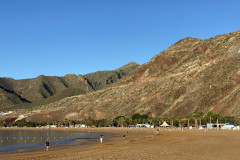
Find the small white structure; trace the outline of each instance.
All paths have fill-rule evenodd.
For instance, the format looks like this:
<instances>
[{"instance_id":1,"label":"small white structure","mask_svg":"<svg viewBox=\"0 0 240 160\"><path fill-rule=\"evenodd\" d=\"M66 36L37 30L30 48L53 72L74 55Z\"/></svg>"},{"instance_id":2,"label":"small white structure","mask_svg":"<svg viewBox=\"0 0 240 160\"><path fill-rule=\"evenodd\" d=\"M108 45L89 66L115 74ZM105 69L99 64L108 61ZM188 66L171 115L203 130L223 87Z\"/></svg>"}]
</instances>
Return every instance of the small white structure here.
<instances>
[{"instance_id":1,"label":"small white structure","mask_svg":"<svg viewBox=\"0 0 240 160\"><path fill-rule=\"evenodd\" d=\"M148 123L147 123L144 125L148 128L150 128L152 126Z\"/></svg>"},{"instance_id":2,"label":"small white structure","mask_svg":"<svg viewBox=\"0 0 240 160\"><path fill-rule=\"evenodd\" d=\"M239 126L233 124L227 123L225 123L221 128L221 129L226 130L236 130L238 126L239 129Z\"/></svg>"},{"instance_id":3,"label":"small white structure","mask_svg":"<svg viewBox=\"0 0 240 160\"><path fill-rule=\"evenodd\" d=\"M85 124L81 124L80 127L81 128L85 128L87 126Z\"/></svg>"},{"instance_id":4,"label":"small white structure","mask_svg":"<svg viewBox=\"0 0 240 160\"><path fill-rule=\"evenodd\" d=\"M232 129L235 130L240 130L240 126L236 126Z\"/></svg>"},{"instance_id":5,"label":"small white structure","mask_svg":"<svg viewBox=\"0 0 240 160\"><path fill-rule=\"evenodd\" d=\"M49 128L57 128L57 126L55 125L47 125L44 127Z\"/></svg>"},{"instance_id":6,"label":"small white structure","mask_svg":"<svg viewBox=\"0 0 240 160\"><path fill-rule=\"evenodd\" d=\"M139 128L154 128L154 125L150 125L149 123L144 123L146 124L137 124L136 127Z\"/></svg>"},{"instance_id":7,"label":"small white structure","mask_svg":"<svg viewBox=\"0 0 240 160\"><path fill-rule=\"evenodd\" d=\"M203 128L202 124L201 126L200 124L198 127L199 130L202 130Z\"/></svg>"},{"instance_id":8,"label":"small white structure","mask_svg":"<svg viewBox=\"0 0 240 160\"><path fill-rule=\"evenodd\" d=\"M137 124L136 127L138 128L142 128L146 127L145 124Z\"/></svg>"},{"instance_id":9,"label":"small white structure","mask_svg":"<svg viewBox=\"0 0 240 160\"><path fill-rule=\"evenodd\" d=\"M221 129L226 130L233 130L234 126L235 125L225 125L221 127Z\"/></svg>"},{"instance_id":10,"label":"small white structure","mask_svg":"<svg viewBox=\"0 0 240 160\"><path fill-rule=\"evenodd\" d=\"M212 129L213 127L213 123L207 123L207 129Z\"/></svg>"},{"instance_id":11,"label":"small white structure","mask_svg":"<svg viewBox=\"0 0 240 160\"><path fill-rule=\"evenodd\" d=\"M84 124L75 124L75 128L81 127L79 128L85 128L87 126Z\"/></svg>"},{"instance_id":12,"label":"small white structure","mask_svg":"<svg viewBox=\"0 0 240 160\"><path fill-rule=\"evenodd\" d=\"M207 129L217 129L215 128L219 129L223 127L222 126L226 125L224 124L219 124L207 123L206 127L207 125Z\"/></svg>"},{"instance_id":13,"label":"small white structure","mask_svg":"<svg viewBox=\"0 0 240 160\"><path fill-rule=\"evenodd\" d=\"M164 127L168 127L171 126L167 124L165 120L162 125L159 126Z\"/></svg>"},{"instance_id":14,"label":"small white structure","mask_svg":"<svg viewBox=\"0 0 240 160\"><path fill-rule=\"evenodd\" d=\"M214 124L210 123L212 124L208 123L207 125L207 129L217 129L215 128L226 130L240 130L240 127L236 125L228 123L220 124Z\"/></svg>"},{"instance_id":15,"label":"small white structure","mask_svg":"<svg viewBox=\"0 0 240 160\"><path fill-rule=\"evenodd\" d=\"M148 128L154 128L154 125L149 125L151 124L147 123L144 125Z\"/></svg>"}]
</instances>

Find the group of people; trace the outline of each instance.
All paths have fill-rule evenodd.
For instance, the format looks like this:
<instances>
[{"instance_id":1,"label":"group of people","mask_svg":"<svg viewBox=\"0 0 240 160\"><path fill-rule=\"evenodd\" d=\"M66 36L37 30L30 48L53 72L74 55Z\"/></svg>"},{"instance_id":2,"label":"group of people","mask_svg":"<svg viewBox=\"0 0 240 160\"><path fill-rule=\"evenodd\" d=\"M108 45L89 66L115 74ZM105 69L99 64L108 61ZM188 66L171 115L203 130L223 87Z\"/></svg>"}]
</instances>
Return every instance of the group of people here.
<instances>
[{"instance_id":1,"label":"group of people","mask_svg":"<svg viewBox=\"0 0 240 160\"><path fill-rule=\"evenodd\" d=\"M103 141L103 137L105 136L101 135L100 138L100 143L104 142ZM124 140L126 136L124 132L122 138L123 136L123 138ZM127 133L128 133L128 132L127 131Z\"/></svg>"},{"instance_id":2,"label":"group of people","mask_svg":"<svg viewBox=\"0 0 240 160\"><path fill-rule=\"evenodd\" d=\"M50 143L49 137L46 141L45 145L46 147L46 151L50 150L49 149ZM103 143L103 140L104 136L102 135L100 135L100 143ZM122 138L123 136L123 138L124 140L126 136L124 132ZM128 132L127 131L127 133L128 133Z\"/></svg>"}]
</instances>

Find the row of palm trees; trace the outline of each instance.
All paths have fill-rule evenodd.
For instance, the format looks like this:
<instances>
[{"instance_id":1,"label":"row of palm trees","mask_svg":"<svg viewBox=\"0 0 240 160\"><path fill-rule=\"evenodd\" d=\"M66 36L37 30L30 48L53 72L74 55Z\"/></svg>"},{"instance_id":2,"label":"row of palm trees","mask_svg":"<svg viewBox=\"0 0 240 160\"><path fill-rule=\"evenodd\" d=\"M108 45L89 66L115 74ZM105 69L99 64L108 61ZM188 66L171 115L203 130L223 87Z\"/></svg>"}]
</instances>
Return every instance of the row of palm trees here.
<instances>
[{"instance_id":1,"label":"row of palm trees","mask_svg":"<svg viewBox=\"0 0 240 160\"><path fill-rule=\"evenodd\" d=\"M194 122L194 127L198 127L199 124L200 126L204 124L205 125L208 123L223 123L227 122L231 123L240 124L240 122L239 120L235 118L230 116L226 116L224 117L219 114L218 113L209 111L205 116L203 111L196 111L198 112L194 112L192 116L188 115L184 117L180 116L178 116L175 118L172 117L163 119L171 124L171 126L176 126L178 125L180 127L187 126L188 128L191 124L193 127L193 120Z\"/></svg>"},{"instance_id":2,"label":"row of palm trees","mask_svg":"<svg viewBox=\"0 0 240 160\"><path fill-rule=\"evenodd\" d=\"M236 124L240 124L239 120L233 117L229 116L222 116L219 114L215 112L211 112L211 111L205 114L204 113L203 111L196 111L198 112L194 112L191 116L189 115L188 115L184 117L180 116L174 117L152 117L148 115L144 114L143 115L139 114L135 114L130 118L128 118L123 116L119 116L113 119L93 120L91 120L91 125L96 126L126 126L140 124L148 123L151 125L159 126L165 121L173 127L176 126L182 127L186 126L187 127L192 126L197 127L204 124L205 125L208 123L223 123L227 122ZM86 122L87 125L90 118L91 119L90 117L86 119L81 122Z\"/></svg>"},{"instance_id":3,"label":"row of palm trees","mask_svg":"<svg viewBox=\"0 0 240 160\"><path fill-rule=\"evenodd\" d=\"M88 126L97 126L95 127L103 126L107 127L112 126L120 126L122 127L132 125L149 123L151 125L159 126L165 121L173 127L175 126L182 127L186 126L187 127L191 126L198 127L198 125L201 125L209 123L222 123L227 122L236 124L240 124L240 120L230 116L226 116L224 117L219 114L215 112L209 112L205 115L203 111L198 111L193 113L193 115L189 115L184 117L180 116L174 117L152 117L148 114L135 114L130 117L130 118L122 116L118 116L113 119L104 119L96 120L90 117L84 119L80 121L78 120L71 120L67 119L59 121L43 122L28 122L24 120L25 119L19 121L8 123L5 121L0 121L0 126L36 126L51 125L53 124L59 126L73 126L76 124L84 124Z\"/></svg>"}]
</instances>

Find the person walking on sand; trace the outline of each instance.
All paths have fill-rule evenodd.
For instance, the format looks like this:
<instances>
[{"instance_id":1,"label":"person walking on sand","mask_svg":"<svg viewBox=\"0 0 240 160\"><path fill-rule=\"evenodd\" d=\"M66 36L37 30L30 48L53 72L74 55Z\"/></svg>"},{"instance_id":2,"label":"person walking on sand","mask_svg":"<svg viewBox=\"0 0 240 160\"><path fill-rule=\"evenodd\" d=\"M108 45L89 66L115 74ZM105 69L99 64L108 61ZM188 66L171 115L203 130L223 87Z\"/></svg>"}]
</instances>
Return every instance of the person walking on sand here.
<instances>
[{"instance_id":1,"label":"person walking on sand","mask_svg":"<svg viewBox=\"0 0 240 160\"><path fill-rule=\"evenodd\" d=\"M100 143L104 142L103 141L103 135L101 135L100 138Z\"/></svg>"},{"instance_id":2,"label":"person walking on sand","mask_svg":"<svg viewBox=\"0 0 240 160\"><path fill-rule=\"evenodd\" d=\"M123 133L123 139L125 139L125 133Z\"/></svg>"},{"instance_id":3,"label":"person walking on sand","mask_svg":"<svg viewBox=\"0 0 240 160\"><path fill-rule=\"evenodd\" d=\"M48 138L46 141L45 147L46 145L46 151L48 151L50 144L50 140Z\"/></svg>"}]
</instances>

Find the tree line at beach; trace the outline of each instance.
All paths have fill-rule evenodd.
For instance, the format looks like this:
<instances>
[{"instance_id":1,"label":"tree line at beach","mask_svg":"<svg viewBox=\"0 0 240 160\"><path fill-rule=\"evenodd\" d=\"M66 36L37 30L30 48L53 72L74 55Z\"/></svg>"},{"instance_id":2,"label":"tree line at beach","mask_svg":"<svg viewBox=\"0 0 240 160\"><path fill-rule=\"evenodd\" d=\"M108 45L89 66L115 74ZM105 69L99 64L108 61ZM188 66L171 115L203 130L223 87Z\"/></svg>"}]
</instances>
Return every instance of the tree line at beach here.
<instances>
[{"instance_id":1,"label":"tree line at beach","mask_svg":"<svg viewBox=\"0 0 240 160\"><path fill-rule=\"evenodd\" d=\"M130 117L120 116L118 116L113 119L104 119L96 120L93 118L89 116L89 117L82 120L74 120L66 119L59 121L53 121L49 122L43 121L34 122L28 121L25 119L17 120L16 122L16 117L11 118L3 120L0 121L0 126L3 127L10 127L14 126L21 127L37 127L51 125L55 125L58 127L66 127L75 126L78 124L85 124L86 126L93 127L127 127L138 124L142 124L149 123L150 125L159 126L165 121L166 122L172 127L187 127L192 126L197 127L200 125L205 125L208 123L228 123L240 125L240 119L230 116L223 116L215 112L209 112L205 115L203 111L199 111L191 115L183 117L184 116L170 117L153 117L148 114L135 114Z\"/></svg>"}]
</instances>

